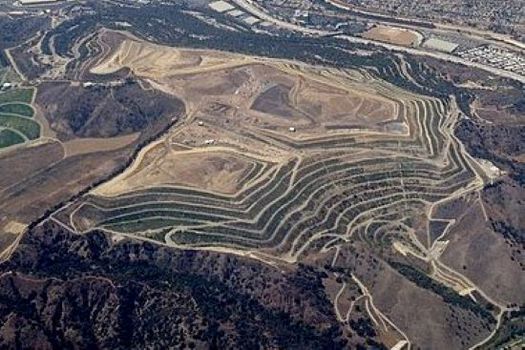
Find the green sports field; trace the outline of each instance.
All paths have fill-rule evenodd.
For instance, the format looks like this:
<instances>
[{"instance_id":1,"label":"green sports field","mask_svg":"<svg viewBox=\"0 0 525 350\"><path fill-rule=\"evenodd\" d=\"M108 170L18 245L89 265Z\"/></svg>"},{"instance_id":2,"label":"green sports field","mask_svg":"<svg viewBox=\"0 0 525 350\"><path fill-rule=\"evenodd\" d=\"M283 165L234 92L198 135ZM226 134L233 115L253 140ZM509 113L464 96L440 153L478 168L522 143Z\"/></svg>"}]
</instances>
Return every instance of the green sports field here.
<instances>
[{"instance_id":1,"label":"green sports field","mask_svg":"<svg viewBox=\"0 0 525 350\"><path fill-rule=\"evenodd\" d=\"M40 124L31 119L34 115L34 110L31 104L35 92L35 88L16 88L0 92L0 149L4 148L39 138L41 129Z\"/></svg>"}]
</instances>

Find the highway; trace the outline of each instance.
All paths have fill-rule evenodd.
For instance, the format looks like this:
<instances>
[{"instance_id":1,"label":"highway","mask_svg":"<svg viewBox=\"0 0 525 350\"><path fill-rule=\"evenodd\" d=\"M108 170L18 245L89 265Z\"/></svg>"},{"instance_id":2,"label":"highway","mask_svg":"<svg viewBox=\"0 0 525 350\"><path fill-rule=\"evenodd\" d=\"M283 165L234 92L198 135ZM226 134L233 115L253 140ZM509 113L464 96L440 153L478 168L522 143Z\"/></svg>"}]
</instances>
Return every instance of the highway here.
<instances>
[{"instance_id":1,"label":"highway","mask_svg":"<svg viewBox=\"0 0 525 350\"><path fill-rule=\"evenodd\" d=\"M266 21L273 23L281 28L296 32L300 32L306 35L315 36L334 36L352 43L373 45L380 46L386 49L399 52L403 52L414 55L430 57L467 66L484 70L492 74L515 80L525 84L525 77L515 73L489 66L480 63L468 61L460 57L438 52L425 50L417 48L406 47L352 36L330 31L308 28L278 19L270 15L261 9L250 0L232 0L237 6L252 14L254 16Z\"/></svg>"},{"instance_id":2,"label":"highway","mask_svg":"<svg viewBox=\"0 0 525 350\"><path fill-rule=\"evenodd\" d=\"M428 23L432 23L436 29L447 31L460 32L464 34L476 37L479 39L489 39L494 41L498 44L503 44L508 48L512 49L525 50L525 43L513 39L510 35L506 35L479 29L451 24L438 23L429 21ZM394 17L379 13L364 10L356 8L339 0L323 0L327 3L338 8L367 16L373 16L377 18L384 18L385 22L391 24L392 20L400 20L410 22L416 19L397 16ZM416 29L421 28L416 25L412 25L402 24L403 27L408 27Z\"/></svg>"}]
</instances>

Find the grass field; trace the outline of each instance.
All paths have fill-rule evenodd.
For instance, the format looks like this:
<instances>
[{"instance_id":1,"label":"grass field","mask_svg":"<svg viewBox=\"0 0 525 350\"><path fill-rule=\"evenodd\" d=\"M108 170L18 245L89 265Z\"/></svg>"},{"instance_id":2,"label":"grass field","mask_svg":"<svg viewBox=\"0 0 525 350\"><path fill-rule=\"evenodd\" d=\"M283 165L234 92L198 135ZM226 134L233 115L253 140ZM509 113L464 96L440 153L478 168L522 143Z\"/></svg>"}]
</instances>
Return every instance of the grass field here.
<instances>
[{"instance_id":1,"label":"grass field","mask_svg":"<svg viewBox=\"0 0 525 350\"><path fill-rule=\"evenodd\" d=\"M30 88L25 88L21 89L15 89L6 91L0 93L0 104L15 102L20 102L30 104L32 100L34 93L34 89Z\"/></svg>"},{"instance_id":2,"label":"grass field","mask_svg":"<svg viewBox=\"0 0 525 350\"><path fill-rule=\"evenodd\" d=\"M13 115L0 114L0 126L8 129L12 129L17 130L21 133L25 135L29 140L33 140L38 138L40 134L40 128L39 124L27 118Z\"/></svg>"},{"instance_id":3,"label":"grass field","mask_svg":"<svg viewBox=\"0 0 525 350\"><path fill-rule=\"evenodd\" d=\"M33 88L21 88L0 92L0 126L2 129L0 136L0 149L22 143L28 140L36 140L40 135L40 126L37 122L30 120L34 115L34 111L31 105L35 91ZM3 81L11 81L7 74L0 75Z\"/></svg>"},{"instance_id":4,"label":"grass field","mask_svg":"<svg viewBox=\"0 0 525 350\"><path fill-rule=\"evenodd\" d=\"M20 78L16 72L10 67L1 67L0 65L0 84L2 84L6 82L17 83L21 81Z\"/></svg>"},{"instance_id":5,"label":"grass field","mask_svg":"<svg viewBox=\"0 0 525 350\"><path fill-rule=\"evenodd\" d=\"M29 118L33 117L34 113L33 108L30 106L26 104L20 103L8 103L6 104L0 105L0 113L14 114L22 116L31 117Z\"/></svg>"},{"instance_id":6,"label":"grass field","mask_svg":"<svg viewBox=\"0 0 525 350\"><path fill-rule=\"evenodd\" d=\"M21 143L25 141L25 139L15 132L11 130L7 129L2 129L4 130L0 130L0 148L8 147L14 145Z\"/></svg>"},{"instance_id":7,"label":"grass field","mask_svg":"<svg viewBox=\"0 0 525 350\"><path fill-rule=\"evenodd\" d=\"M6 67L1 66L1 63L0 66L0 84L3 84L6 80L7 75L8 71Z\"/></svg>"}]
</instances>

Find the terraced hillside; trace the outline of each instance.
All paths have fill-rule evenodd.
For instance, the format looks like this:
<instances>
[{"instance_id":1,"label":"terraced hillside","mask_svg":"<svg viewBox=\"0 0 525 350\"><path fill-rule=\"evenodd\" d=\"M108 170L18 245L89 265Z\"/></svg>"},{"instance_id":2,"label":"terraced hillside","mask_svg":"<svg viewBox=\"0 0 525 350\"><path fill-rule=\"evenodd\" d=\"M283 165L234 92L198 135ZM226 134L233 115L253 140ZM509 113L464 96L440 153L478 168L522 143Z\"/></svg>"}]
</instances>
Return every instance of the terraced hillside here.
<instances>
[{"instance_id":1,"label":"terraced hillside","mask_svg":"<svg viewBox=\"0 0 525 350\"><path fill-rule=\"evenodd\" d=\"M525 301L525 185L525 91L522 83L409 50L391 51L376 40L395 41L402 45L421 39L401 29L387 38L379 26L365 32L372 40L368 45L345 35L323 35L264 22L252 25L237 11L216 12L205 0L150 2L110 1L57 2L49 13L36 7L24 7L25 14L2 13L4 8L15 10L15 4L0 5L0 84L11 82L0 91L0 139L6 147L0 149L0 348L32 348L349 349L498 349L523 345ZM323 27L343 17L311 13L308 20ZM365 27L354 18L341 31L360 32ZM38 140L31 140L30 122L38 123ZM227 1L239 9L247 2Z\"/></svg>"},{"instance_id":2,"label":"terraced hillside","mask_svg":"<svg viewBox=\"0 0 525 350\"><path fill-rule=\"evenodd\" d=\"M298 63L207 51L167 48L108 32L98 38L100 47L106 47L104 58L89 67L89 74L111 74L125 68L141 79L143 84L177 96L186 103L187 117L163 138L146 146L126 171L53 214L51 219L71 231L83 233L99 230L118 237L127 236L178 248L219 251L248 256L273 264L303 262L325 265L338 281L326 282L340 322L356 326L354 307L358 298L362 302L385 344L457 348L484 342L504 314L514 308L487 293L460 271L441 262L441 255L450 248L447 233L457 219L449 215L451 206L474 195L501 172L489 162L473 158L454 134L455 127L463 116L453 96L438 99L401 89L367 71L316 67ZM411 317L436 320L448 326L431 334L411 325ZM391 285L384 281L404 285L398 297L385 297ZM406 68L402 78L417 84ZM414 308L422 304L433 305L428 309Z\"/></svg>"},{"instance_id":3,"label":"terraced hillside","mask_svg":"<svg viewBox=\"0 0 525 350\"><path fill-rule=\"evenodd\" d=\"M409 93L362 72L331 69L321 69L283 62L274 64L255 59L250 62L226 55L217 64L203 52L171 50L172 54L197 63L180 64L181 68L161 66L158 72L141 64L152 59L150 54L132 53L133 61L126 61L121 52L148 51L148 45L125 40L117 52L93 71L109 72L108 67L120 63L115 69L127 67L153 84L182 95L190 108L190 118L163 140L146 148L127 172L95 190L68 215L71 226L81 231L97 228L146 236L180 246L219 246L262 250L293 262L313 246L332 247L351 239L398 243L403 248L427 258L431 246L439 237L440 232L431 232L417 238L407 224L413 218L411 212L425 210L431 220L436 205L478 188L488 176L480 164L468 155L451 132L459 116L454 100L439 100ZM206 84L212 76L215 85ZM169 61L159 57L158 64Z\"/></svg>"}]
</instances>

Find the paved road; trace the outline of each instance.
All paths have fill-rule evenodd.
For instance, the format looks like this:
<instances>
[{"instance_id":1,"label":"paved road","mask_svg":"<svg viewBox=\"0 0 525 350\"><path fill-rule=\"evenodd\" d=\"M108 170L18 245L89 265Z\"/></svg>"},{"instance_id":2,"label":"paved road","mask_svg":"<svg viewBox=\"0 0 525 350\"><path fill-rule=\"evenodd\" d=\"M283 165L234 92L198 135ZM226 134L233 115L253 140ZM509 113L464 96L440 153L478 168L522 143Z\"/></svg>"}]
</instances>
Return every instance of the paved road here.
<instances>
[{"instance_id":1,"label":"paved road","mask_svg":"<svg viewBox=\"0 0 525 350\"><path fill-rule=\"evenodd\" d=\"M390 44L352 36L341 34L337 32L307 28L275 18L262 10L250 0L232 0L236 5L255 16L265 21L271 22L280 27L289 30L294 31L313 36L321 36L334 35L339 38L352 43L376 45L394 51L399 51L415 55L431 57L484 70L492 74L516 80L525 83L525 77L505 70L492 67L479 63L468 61L459 57L443 53L436 52Z\"/></svg>"},{"instance_id":2,"label":"paved road","mask_svg":"<svg viewBox=\"0 0 525 350\"><path fill-rule=\"evenodd\" d=\"M452 24L446 24L423 20L428 23L432 23L435 27L437 29L448 31L460 32L468 35L475 36L479 39L487 40L488 39L495 41L499 44L503 44L507 47L511 47L513 49L525 50L525 44L519 41L514 39L509 35L502 34L480 29ZM385 14L359 9L347 4L340 0L323 0L327 3L335 7L367 16L373 16L378 18L382 18L387 22L392 22L393 19L397 19L405 21L417 21L417 19L398 16L393 17ZM403 24L403 27L422 28L415 25L409 25Z\"/></svg>"}]
</instances>

